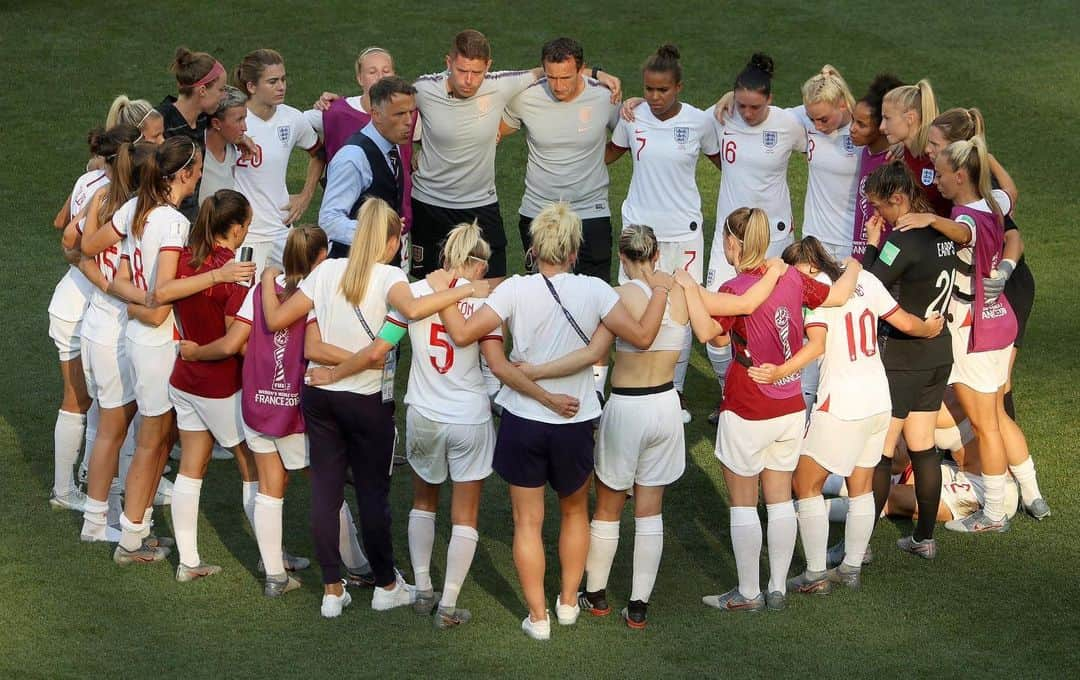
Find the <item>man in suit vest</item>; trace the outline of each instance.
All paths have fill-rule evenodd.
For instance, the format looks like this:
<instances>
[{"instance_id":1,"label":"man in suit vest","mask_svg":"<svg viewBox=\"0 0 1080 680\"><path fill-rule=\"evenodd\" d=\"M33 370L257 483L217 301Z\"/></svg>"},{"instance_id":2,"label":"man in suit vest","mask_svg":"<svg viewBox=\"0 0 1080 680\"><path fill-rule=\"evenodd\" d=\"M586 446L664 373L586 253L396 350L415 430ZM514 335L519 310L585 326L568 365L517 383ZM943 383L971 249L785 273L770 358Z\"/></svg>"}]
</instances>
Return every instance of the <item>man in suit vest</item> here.
<instances>
[{"instance_id":1,"label":"man in suit vest","mask_svg":"<svg viewBox=\"0 0 1080 680\"><path fill-rule=\"evenodd\" d=\"M380 197L401 214L405 172L409 171L402 162L401 146L411 143L411 124L415 109L415 88L400 77L392 76L381 79L369 91L372 121L349 138L330 163L327 172L327 183L318 220L331 242L329 257L347 257L356 227L356 217L362 203L369 197Z\"/></svg>"}]
</instances>

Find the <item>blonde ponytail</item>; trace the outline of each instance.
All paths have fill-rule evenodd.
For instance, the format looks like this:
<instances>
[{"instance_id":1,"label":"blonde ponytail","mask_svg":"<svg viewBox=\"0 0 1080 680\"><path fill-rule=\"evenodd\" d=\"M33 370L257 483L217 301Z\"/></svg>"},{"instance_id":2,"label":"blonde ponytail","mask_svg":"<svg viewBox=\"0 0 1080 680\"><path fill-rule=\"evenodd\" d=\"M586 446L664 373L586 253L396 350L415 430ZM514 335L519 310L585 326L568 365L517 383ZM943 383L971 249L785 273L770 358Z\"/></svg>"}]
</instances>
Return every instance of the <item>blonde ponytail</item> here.
<instances>
[{"instance_id":1,"label":"blonde ponytail","mask_svg":"<svg viewBox=\"0 0 1080 680\"><path fill-rule=\"evenodd\" d=\"M539 260L552 264L564 264L577 254L583 239L581 219L566 202L559 202L550 205L542 210L531 222L530 231L533 255Z\"/></svg>"},{"instance_id":2,"label":"blonde ponytail","mask_svg":"<svg viewBox=\"0 0 1080 680\"><path fill-rule=\"evenodd\" d=\"M819 73L813 76L804 83L801 89L804 106L820 102L827 102L838 106L842 102L846 105L848 112L854 112L855 100L846 82L836 68L826 63Z\"/></svg>"},{"instance_id":3,"label":"blonde ponytail","mask_svg":"<svg viewBox=\"0 0 1080 680\"><path fill-rule=\"evenodd\" d=\"M975 136L970 139L951 143L943 152L947 161L955 172L962 170L967 174L969 180L974 186L979 197L983 199L1000 222L1003 218L1003 212L993 195L988 148L983 137Z\"/></svg>"},{"instance_id":4,"label":"blonde ponytail","mask_svg":"<svg viewBox=\"0 0 1080 680\"><path fill-rule=\"evenodd\" d=\"M906 85L895 88L887 93L883 102L898 106L902 112L914 111L920 116L916 134L904 143L916 157L922 157L927 147L929 130L933 121L938 117L938 110L934 93L928 80L922 79L915 85Z\"/></svg>"},{"instance_id":5,"label":"blonde ponytail","mask_svg":"<svg viewBox=\"0 0 1080 680\"><path fill-rule=\"evenodd\" d=\"M442 252L442 265L444 269L450 270L459 269L465 266L470 258L486 261L490 258L491 252L490 245L483 238L478 222L474 220L470 223L463 223L456 226L448 233Z\"/></svg>"},{"instance_id":6,"label":"blonde ponytail","mask_svg":"<svg viewBox=\"0 0 1080 680\"><path fill-rule=\"evenodd\" d=\"M765 263L767 253L770 242L770 225L768 217L765 211L759 208L753 208L741 207L729 214L724 223L724 232L737 240L741 246L739 262L735 264L739 272L751 271L761 266Z\"/></svg>"},{"instance_id":7,"label":"blonde ponytail","mask_svg":"<svg viewBox=\"0 0 1080 680\"><path fill-rule=\"evenodd\" d=\"M389 239L401 234L401 219L385 200L373 197L364 202L359 212L354 240L350 249L347 266L341 282L341 290L348 303L358 307L364 299L374 266L382 261L386 254Z\"/></svg>"}]
</instances>

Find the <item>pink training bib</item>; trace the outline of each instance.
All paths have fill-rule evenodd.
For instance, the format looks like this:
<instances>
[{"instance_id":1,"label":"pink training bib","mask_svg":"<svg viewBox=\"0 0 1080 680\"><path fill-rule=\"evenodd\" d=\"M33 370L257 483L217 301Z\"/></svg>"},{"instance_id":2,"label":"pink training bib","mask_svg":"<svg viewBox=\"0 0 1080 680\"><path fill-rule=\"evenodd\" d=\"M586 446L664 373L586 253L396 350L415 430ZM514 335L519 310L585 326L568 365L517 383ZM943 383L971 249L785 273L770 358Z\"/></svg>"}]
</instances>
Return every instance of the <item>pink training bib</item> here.
<instances>
[{"instance_id":1,"label":"pink training bib","mask_svg":"<svg viewBox=\"0 0 1080 680\"><path fill-rule=\"evenodd\" d=\"M305 376L304 339L306 319L302 317L286 328L273 332L267 328L262 309L261 297L263 290L261 283L253 293L252 328L243 365L242 416L248 427L266 435L281 437L304 432L305 428L300 403L300 395ZM276 292L282 292L282 287L276 287Z\"/></svg>"},{"instance_id":2,"label":"pink training bib","mask_svg":"<svg viewBox=\"0 0 1080 680\"><path fill-rule=\"evenodd\" d=\"M982 278L988 277L1001 261L1004 243L1004 230L993 213L985 212L964 206L954 206L950 217L955 220L959 215L967 215L974 220L977 230L972 265L972 286L973 300L971 304L972 329L970 335L968 352L983 352L1005 348L1014 342L1018 328L1016 317L1006 297L1000 294L994 302L986 302Z\"/></svg>"}]
</instances>

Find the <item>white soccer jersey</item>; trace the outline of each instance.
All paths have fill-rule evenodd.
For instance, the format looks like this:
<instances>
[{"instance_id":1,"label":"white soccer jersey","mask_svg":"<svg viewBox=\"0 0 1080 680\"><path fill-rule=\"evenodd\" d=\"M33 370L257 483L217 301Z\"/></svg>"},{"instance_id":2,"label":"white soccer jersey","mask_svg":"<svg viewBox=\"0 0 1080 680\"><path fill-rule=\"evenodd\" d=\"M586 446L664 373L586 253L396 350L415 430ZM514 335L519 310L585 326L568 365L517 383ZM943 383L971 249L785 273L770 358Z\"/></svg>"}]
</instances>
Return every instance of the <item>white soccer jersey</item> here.
<instances>
[{"instance_id":1,"label":"white soccer jersey","mask_svg":"<svg viewBox=\"0 0 1080 680\"><path fill-rule=\"evenodd\" d=\"M661 121L653 115L647 103L643 102L634 109L635 122L620 120L612 135L612 143L632 152L633 172L627 197L621 208L623 224L640 224L652 227L659 241L684 241L694 238L702 229L701 199L696 182L696 171L699 154L713 155L719 153L717 134L711 118L704 112L686 103L681 103L681 110L670 119Z\"/></svg>"},{"instance_id":2,"label":"white soccer jersey","mask_svg":"<svg viewBox=\"0 0 1080 680\"><path fill-rule=\"evenodd\" d=\"M736 112L721 126L714 118L714 105L705 112L713 122L720 145L722 175L718 194L717 211L717 222L720 226L730 213L740 207L760 208L766 210L771 226L770 241L789 239L793 231L793 221L790 194L787 178L788 161L792 152L806 152L806 131L793 115L772 105L765 121L756 126L748 126ZM713 254L722 240L714 239Z\"/></svg>"},{"instance_id":3,"label":"white soccer jersey","mask_svg":"<svg viewBox=\"0 0 1080 680\"><path fill-rule=\"evenodd\" d=\"M969 217L962 215L957 218L958 222L965 224L970 229L971 237L967 246L957 249L957 257L966 265L972 266L975 246L977 239L977 229L973 220ZM965 273L958 267L955 272L954 284L955 290L966 296L973 295L971 274ZM992 192L995 200L1003 214L1008 214L1012 207L1010 197L1005 191L995 188ZM975 202L966 204L966 207L986 213L993 213L984 199L980 199ZM964 319L955 319L956 323L960 323ZM953 300L958 300L954 295Z\"/></svg>"},{"instance_id":4,"label":"white soccer jersey","mask_svg":"<svg viewBox=\"0 0 1080 680\"><path fill-rule=\"evenodd\" d=\"M253 216L246 242L261 242L284 241L288 233L284 220L287 215L285 207L290 200L286 181L289 159L294 148L313 149L318 143L318 135L305 118L302 112L290 106L278 105L270 120L264 120L249 111L246 119L248 135L254 140L257 148L255 156L249 160L238 159L235 171L236 189L246 197L252 205Z\"/></svg>"},{"instance_id":5,"label":"white soccer jersey","mask_svg":"<svg viewBox=\"0 0 1080 680\"><path fill-rule=\"evenodd\" d=\"M878 319L886 319L900 307L877 278L864 270L859 275L854 295L842 306L829 308L821 307L805 312L805 327L823 327L827 330L825 352L821 360L816 409L825 411L842 420L858 420L891 410L891 402L888 383L877 345Z\"/></svg>"},{"instance_id":6,"label":"white soccer jersey","mask_svg":"<svg viewBox=\"0 0 1080 680\"><path fill-rule=\"evenodd\" d=\"M462 348L454 344L437 314L411 323L395 310L387 316L387 320L400 326L407 326L412 350L412 356L407 390L403 402L420 412L425 418L442 423L465 424L482 424L491 419L490 403L480 365L479 341ZM484 299L466 298L457 304L466 320L476 310L484 305ZM417 297L432 294L433 290L426 281L422 280L411 284L412 294ZM502 338L501 327L481 339ZM457 279L454 286L468 284L467 280Z\"/></svg>"},{"instance_id":7,"label":"white soccer jersey","mask_svg":"<svg viewBox=\"0 0 1080 680\"><path fill-rule=\"evenodd\" d=\"M235 145L226 143L224 158L221 162L207 149L204 156L202 175L199 187L198 201L200 205L208 197L222 189L236 189L235 172L240 155Z\"/></svg>"},{"instance_id":8,"label":"white soccer jersey","mask_svg":"<svg viewBox=\"0 0 1080 680\"><path fill-rule=\"evenodd\" d=\"M91 293L89 303L82 321L81 334L83 338L104 345L112 345L116 343L128 320L126 301L104 292L95 286ZM114 279L122 258L123 240L98 254L94 259L106 280L111 283ZM100 229L113 229L122 238L130 228L134 216L137 199L132 198L119 207L113 215L110 223L99 225Z\"/></svg>"},{"instance_id":9,"label":"white soccer jersey","mask_svg":"<svg viewBox=\"0 0 1080 680\"><path fill-rule=\"evenodd\" d=\"M488 73L476 94L462 100L449 93L447 82L449 74L445 72L422 76L415 82L417 107L420 113L422 143L418 169L412 175L412 197L426 203L444 208L467 209L495 203L497 199L494 168L497 136L502 113L508 102L536 80L530 71L498 71Z\"/></svg>"},{"instance_id":10,"label":"white soccer jersey","mask_svg":"<svg viewBox=\"0 0 1080 680\"><path fill-rule=\"evenodd\" d=\"M156 274L160 253L172 251L179 253L187 242L190 226L188 219L175 208L166 205L156 207L148 213L141 238L130 227L124 235L123 256L129 260L134 285L145 292L156 286ZM146 346L161 346L172 342L175 338L175 321L171 309L168 316L159 326L151 326L132 318L127 325L126 337L135 343Z\"/></svg>"},{"instance_id":11,"label":"white soccer jersey","mask_svg":"<svg viewBox=\"0 0 1080 680\"><path fill-rule=\"evenodd\" d=\"M853 144L850 133L850 123L829 134L818 132L807 115L803 105L789 110L804 127L807 134L808 179L802 228L802 236L813 236L829 244L850 247L852 241L858 185L858 166L861 149Z\"/></svg>"},{"instance_id":12,"label":"white soccer jersey","mask_svg":"<svg viewBox=\"0 0 1080 680\"><path fill-rule=\"evenodd\" d=\"M493 291L485 303L504 321L508 322L513 342L511 361L539 364L556 359L587 344L578 335L548 289L541 274L524 276L516 275L506 280ZM567 376L536 381L549 392L576 397L580 403L580 410L573 418L563 418L536 401L504 385L495 401L517 416L536 421L556 424L589 421L601 415L592 371L587 368ZM563 273L549 279L557 294L588 339L619 300L618 294L605 282L595 277Z\"/></svg>"},{"instance_id":13,"label":"white soccer jersey","mask_svg":"<svg viewBox=\"0 0 1080 680\"><path fill-rule=\"evenodd\" d=\"M82 319L94 287L77 266L71 265L55 288L47 312L52 316L65 321L76 322ZM109 184L109 179L103 170L94 170L81 175L75 183L69 200L70 212L72 218L82 211L96 192ZM85 219L85 215L78 223L77 228L81 234Z\"/></svg>"},{"instance_id":14,"label":"white soccer jersey","mask_svg":"<svg viewBox=\"0 0 1080 680\"><path fill-rule=\"evenodd\" d=\"M400 268L378 263L372 268L364 299L358 309L348 302L341 291L341 282L348 264L348 258L325 259L299 284L299 290L314 303L313 313L308 317L318 320L322 340L353 353L362 349L372 341L360 320L361 314L373 334L377 334L388 311L387 294L396 283L408 283L408 279ZM368 369L320 388L331 391L349 391L363 395L375 394L381 390L382 369ZM309 367L322 366L314 362L309 362Z\"/></svg>"}]
</instances>

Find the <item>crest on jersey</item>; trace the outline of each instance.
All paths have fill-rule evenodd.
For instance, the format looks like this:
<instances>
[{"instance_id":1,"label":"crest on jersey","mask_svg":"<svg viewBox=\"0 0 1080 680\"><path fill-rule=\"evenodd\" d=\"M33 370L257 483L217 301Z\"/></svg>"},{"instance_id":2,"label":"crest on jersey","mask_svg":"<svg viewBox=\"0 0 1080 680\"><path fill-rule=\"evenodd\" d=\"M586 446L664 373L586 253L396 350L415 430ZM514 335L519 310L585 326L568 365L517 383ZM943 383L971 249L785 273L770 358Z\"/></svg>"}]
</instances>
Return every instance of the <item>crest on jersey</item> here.
<instances>
[{"instance_id":1,"label":"crest on jersey","mask_svg":"<svg viewBox=\"0 0 1080 680\"><path fill-rule=\"evenodd\" d=\"M934 169L930 168L924 168L921 172L921 181L924 186L930 186L933 182L935 178L935 173Z\"/></svg>"},{"instance_id":2,"label":"crest on jersey","mask_svg":"<svg viewBox=\"0 0 1080 680\"><path fill-rule=\"evenodd\" d=\"M843 135L843 145L845 152L849 155L854 155L856 147L850 135Z\"/></svg>"},{"instance_id":3,"label":"crest on jersey","mask_svg":"<svg viewBox=\"0 0 1080 680\"><path fill-rule=\"evenodd\" d=\"M277 131L277 137L283 146L287 146L289 142L290 136L290 129L288 125L277 126L276 133Z\"/></svg>"},{"instance_id":4,"label":"crest on jersey","mask_svg":"<svg viewBox=\"0 0 1080 680\"><path fill-rule=\"evenodd\" d=\"M773 151L777 146L779 139L779 133L775 130L767 130L763 132L762 142L766 151Z\"/></svg>"},{"instance_id":5,"label":"crest on jersey","mask_svg":"<svg viewBox=\"0 0 1080 680\"><path fill-rule=\"evenodd\" d=\"M674 127L674 139L677 144L685 144L689 140L690 132L689 127Z\"/></svg>"}]
</instances>

